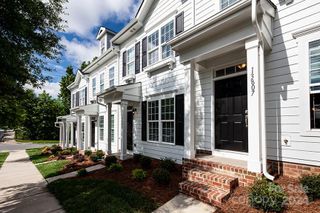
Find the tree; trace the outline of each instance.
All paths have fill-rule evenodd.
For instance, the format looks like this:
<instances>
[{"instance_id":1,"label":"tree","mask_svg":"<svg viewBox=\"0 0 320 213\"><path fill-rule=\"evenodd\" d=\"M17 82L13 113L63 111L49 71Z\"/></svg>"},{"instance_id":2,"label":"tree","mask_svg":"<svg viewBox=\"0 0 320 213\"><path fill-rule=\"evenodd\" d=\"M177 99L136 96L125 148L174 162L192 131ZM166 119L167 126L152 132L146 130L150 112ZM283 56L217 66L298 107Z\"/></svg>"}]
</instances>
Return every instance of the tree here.
<instances>
[{"instance_id":1,"label":"tree","mask_svg":"<svg viewBox=\"0 0 320 213\"><path fill-rule=\"evenodd\" d=\"M90 61L83 61L80 67L80 71L83 71L86 67L90 65Z\"/></svg>"},{"instance_id":2,"label":"tree","mask_svg":"<svg viewBox=\"0 0 320 213\"><path fill-rule=\"evenodd\" d=\"M60 85L60 92L58 97L61 99L63 106L63 114L61 115L65 115L70 113L69 111L71 104L71 94L68 88L66 87L73 83L75 79L75 73L74 75L72 66L68 66L66 70L66 75L61 78Z\"/></svg>"}]
</instances>

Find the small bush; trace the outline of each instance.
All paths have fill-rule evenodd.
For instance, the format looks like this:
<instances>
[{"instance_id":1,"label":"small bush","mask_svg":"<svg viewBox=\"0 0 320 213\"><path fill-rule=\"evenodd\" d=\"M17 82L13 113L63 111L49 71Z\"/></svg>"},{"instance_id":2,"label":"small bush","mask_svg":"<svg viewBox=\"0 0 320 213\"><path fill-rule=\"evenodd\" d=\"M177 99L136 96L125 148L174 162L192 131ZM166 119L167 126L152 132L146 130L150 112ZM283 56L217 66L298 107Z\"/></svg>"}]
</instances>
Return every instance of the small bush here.
<instances>
[{"instance_id":1,"label":"small bush","mask_svg":"<svg viewBox=\"0 0 320 213\"><path fill-rule=\"evenodd\" d=\"M41 155L48 155L52 154L50 147L44 147L41 152Z\"/></svg>"},{"instance_id":2,"label":"small bush","mask_svg":"<svg viewBox=\"0 0 320 213\"><path fill-rule=\"evenodd\" d=\"M59 153L62 155L71 155L71 151L67 149L63 150Z\"/></svg>"},{"instance_id":3,"label":"small bush","mask_svg":"<svg viewBox=\"0 0 320 213\"><path fill-rule=\"evenodd\" d=\"M150 169L151 167L151 165L152 161L150 157L145 156L141 156L140 159L140 164L143 169Z\"/></svg>"},{"instance_id":4,"label":"small bush","mask_svg":"<svg viewBox=\"0 0 320 213\"><path fill-rule=\"evenodd\" d=\"M85 156L89 156L88 157L92 155L92 151L90 150L85 150L84 152Z\"/></svg>"},{"instance_id":5,"label":"small bush","mask_svg":"<svg viewBox=\"0 0 320 213\"><path fill-rule=\"evenodd\" d=\"M166 158L164 159L162 159L160 163L160 167L167 170L171 172L175 170L175 161L171 160L173 159Z\"/></svg>"},{"instance_id":6,"label":"small bush","mask_svg":"<svg viewBox=\"0 0 320 213\"><path fill-rule=\"evenodd\" d=\"M96 154L99 159L102 159L104 156L105 154L106 153L101 150L97 150Z\"/></svg>"},{"instance_id":7,"label":"small bush","mask_svg":"<svg viewBox=\"0 0 320 213\"><path fill-rule=\"evenodd\" d=\"M278 185L265 179L261 179L263 180L256 181L254 185L250 188L249 199L250 205L255 208L260 209L261 209L266 212L271 211L278 212L282 211L283 208L287 199L285 193L282 188Z\"/></svg>"},{"instance_id":8,"label":"small bush","mask_svg":"<svg viewBox=\"0 0 320 213\"><path fill-rule=\"evenodd\" d=\"M52 145L50 148L51 153L55 155L59 153L58 152L62 151L62 148L60 146L56 145Z\"/></svg>"},{"instance_id":9,"label":"small bush","mask_svg":"<svg viewBox=\"0 0 320 213\"><path fill-rule=\"evenodd\" d=\"M70 151L72 155L78 154L80 152L76 149L78 148L72 147L66 149Z\"/></svg>"},{"instance_id":10,"label":"small bush","mask_svg":"<svg viewBox=\"0 0 320 213\"><path fill-rule=\"evenodd\" d=\"M140 161L140 160L142 156L141 154L134 153L133 155L133 159L135 163L141 162Z\"/></svg>"},{"instance_id":11,"label":"small bush","mask_svg":"<svg viewBox=\"0 0 320 213\"><path fill-rule=\"evenodd\" d=\"M105 160L105 164L108 169L111 165L112 164L116 164L117 162L117 158L114 156L106 156Z\"/></svg>"},{"instance_id":12,"label":"small bush","mask_svg":"<svg viewBox=\"0 0 320 213\"><path fill-rule=\"evenodd\" d=\"M153 179L159 184L164 185L168 185L170 182L170 174L166 169L160 168L158 168L154 170L152 174Z\"/></svg>"},{"instance_id":13,"label":"small bush","mask_svg":"<svg viewBox=\"0 0 320 213\"><path fill-rule=\"evenodd\" d=\"M144 180L147 176L147 172L142 169L135 169L133 170L132 171L132 178L135 180L140 181Z\"/></svg>"},{"instance_id":14,"label":"small bush","mask_svg":"<svg viewBox=\"0 0 320 213\"><path fill-rule=\"evenodd\" d=\"M319 199L320 199L320 175L307 175L309 176L305 176L300 179L300 183L301 183L309 199L309 201L313 201Z\"/></svg>"},{"instance_id":15,"label":"small bush","mask_svg":"<svg viewBox=\"0 0 320 213\"><path fill-rule=\"evenodd\" d=\"M113 163L109 166L108 170L112 172L119 172L123 170L123 166L121 164L117 163Z\"/></svg>"},{"instance_id":16,"label":"small bush","mask_svg":"<svg viewBox=\"0 0 320 213\"><path fill-rule=\"evenodd\" d=\"M80 177L87 175L88 172L87 172L85 168L83 168L77 171L77 175Z\"/></svg>"},{"instance_id":17,"label":"small bush","mask_svg":"<svg viewBox=\"0 0 320 213\"><path fill-rule=\"evenodd\" d=\"M94 162L98 162L99 160L98 156L96 154L92 154L91 156L90 154L90 160Z\"/></svg>"},{"instance_id":18,"label":"small bush","mask_svg":"<svg viewBox=\"0 0 320 213\"><path fill-rule=\"evenodd\" d=\"M75 154L73 157L73 161L74 160L78 162L83 162L85 159L83 155L79 154Z\"/></svg>"}]
</instances>

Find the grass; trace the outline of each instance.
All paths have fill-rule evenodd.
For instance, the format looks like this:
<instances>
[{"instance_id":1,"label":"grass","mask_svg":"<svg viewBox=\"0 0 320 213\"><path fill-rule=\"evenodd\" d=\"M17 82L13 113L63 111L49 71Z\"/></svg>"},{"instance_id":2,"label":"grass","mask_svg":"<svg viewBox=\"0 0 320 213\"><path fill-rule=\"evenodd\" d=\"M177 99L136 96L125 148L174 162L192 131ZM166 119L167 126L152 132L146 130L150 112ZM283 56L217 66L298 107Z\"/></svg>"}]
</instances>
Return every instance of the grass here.
<instances>
[{"instance_id":1,"label":"grass","mask_svg":"<svg viewBox=\"0 0 320 213\"><path fill-rule=\"evenodd\" d=\"M26 143L41 144L57 144L60 142L57 140L24 140L16 139L16 142L21 143Z\"/></svg>"},{"instance_id":2,"label":"grass","mask_svg":"<svg viewBox=\"0 0 320 213\"><path fill-rule=\"evenodd\" d=\"M108 180L80 179L66 179L56 181L48 185L49 191L53 193L60 202L65 210L70 213L81 213L94 212L101 213L105 212L112 213L117 213L121 212L130 213L145 213L154 211L157 207L155 203L150 199L137 192L130 189L115 182Z\"/></svg>"},{"instance_id":3,"label":"grass","mask_svg":"<svg viewBox=\"0 0 320 213\"><path fill-rule=\"evenodd\" d=\"M1 152L0 155L0 169L2 166L9 154L9 152Z\"/></svg>"},{"instance_id":4,"label":"grass","mask_svg":"<svg viewBox=\"0 0 320 213\"><path fill-rule=\"evenodd\" d=\"M49 155L42 155L41 152L43 148L33 148L31 149L27 149L26 151L29 156L31 161L35 164L42 163L48 161L49 157Z\"/></svg>"},{"instance_id":5,"label":"grass","mask_svg":"<svg viewBox=\"0 0 320 213\"><path fill-rule=\"evenodd\" d=\"M65 165L69 164L71 162L68 160L60 160L58 161L54 161L46 163L36 165L36 166L40 172L43 176L45 178L47 178L55 176L60 175L60 173L63 169Z\"/></svg>"}]
</instances>

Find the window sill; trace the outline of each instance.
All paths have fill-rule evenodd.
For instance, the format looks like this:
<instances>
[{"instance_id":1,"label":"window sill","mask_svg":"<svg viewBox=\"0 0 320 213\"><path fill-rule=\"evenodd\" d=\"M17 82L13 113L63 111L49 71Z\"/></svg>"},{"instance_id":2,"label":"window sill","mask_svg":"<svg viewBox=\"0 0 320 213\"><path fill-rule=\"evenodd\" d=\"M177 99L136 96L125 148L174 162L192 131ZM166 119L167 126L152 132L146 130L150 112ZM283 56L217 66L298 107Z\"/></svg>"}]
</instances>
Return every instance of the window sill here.
<instances>
[{"instance_id":1,"label":"window sill","mask_svg":"<svg viewBox=\"0 0 320 213\"><path fill-rule=\"evenodd\" d=\"M161 142L155 141L151 141L147 140L149 141L141 141L143 142L153 144L163 145L170 146L176 146L176 144L172 143Z\"/></svg>"},{"instance_id":2,"label":"window sill","mask_svg":"<svg viewBox=\"0 0 320 213\"><path fill-rule=\"evenodd\" d=\"M173 69L173 65L175 64L175 60L173 56L171 57L170 57L166 59L160 61L154 64L148 66L143 69L143 71L147 73L148 75L149 77L151 73L165 67L169 66L170 69Z\"/></svg>"},{"instance_id":3,"label":"window sill","mask_svg":"<svg viewBox=\"0 0 320 213\"><path fill-rule=\"evenodd\" d=\"M320 137L320 129L318 130L311 130L303 131L300 135L303 137Z\"/></svg>"}]
</instances>

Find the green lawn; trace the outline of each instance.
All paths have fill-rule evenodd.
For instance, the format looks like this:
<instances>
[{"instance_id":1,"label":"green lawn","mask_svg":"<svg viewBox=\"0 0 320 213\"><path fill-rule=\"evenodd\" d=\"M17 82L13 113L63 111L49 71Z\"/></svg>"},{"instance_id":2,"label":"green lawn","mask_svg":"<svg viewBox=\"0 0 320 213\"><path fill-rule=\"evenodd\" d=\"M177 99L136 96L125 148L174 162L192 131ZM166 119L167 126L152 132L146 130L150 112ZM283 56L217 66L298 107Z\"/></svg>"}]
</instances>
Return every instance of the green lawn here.
<instances>
[{"instance_id":1,"label":"green lawn","mask_svg":"<svg viewBox=\"0 0 320 213\"><path fill-rule=\"evenodd\" d=\"M58 160L60 161L56 161L40 164L36 165L36 166L40 172L43 176L45 178L47 178L55 176L60 175L60 171L62 171L65 165L69 164L71 162L68 160Z\"/></svg>"},{"instance_id":2,"label":"green lawn","mask_svg":"<svg viewBox=\"0 0 320 213\"><path fill-rule=\"evenodd\" d=\"M49 155L42 155L41 152L43 148L33 148L31 149L27 149L26 151L30 158L30 159L34 164L41 163L48 161L49 157Z\"/></svg>"},{"instance_id":3,"label":"green lawn","mask_svg":"<svg viewBox=\"0 0 320 213\"><path fill-rule=\"evenodd\" d=\"M2 166L9 154L9 152L1 152L0 155L0 169Z\"/></svg>"},{"instance_id":4,"label":"green lawn","mask_svg":"<svg viewBox=\"0 0 320 213\"><path fill-rule=\"evenodd\" d=\"M27 143L42 144L58 144L59 142L59 140L22 140L16 139L16 142L21 143Z\"/></svg>"},{"instance_id":5,"label":"green lawn","mask_svg":"<svg viewBox=\"0 0 320 213\"><path fill-rule=\"evenodd\" d=\"M69 213L85 213L90 212L105 213L103 212L112 213L145 213L154 211L156 207L155 203L150 199L145 197L140 193L134 191L113 181L105 180L81 179L83 180L71 179L65 179L53 182L48 185L49 191L53 193L60 202L64 209Z\"/></svg>"}]
</instances>

